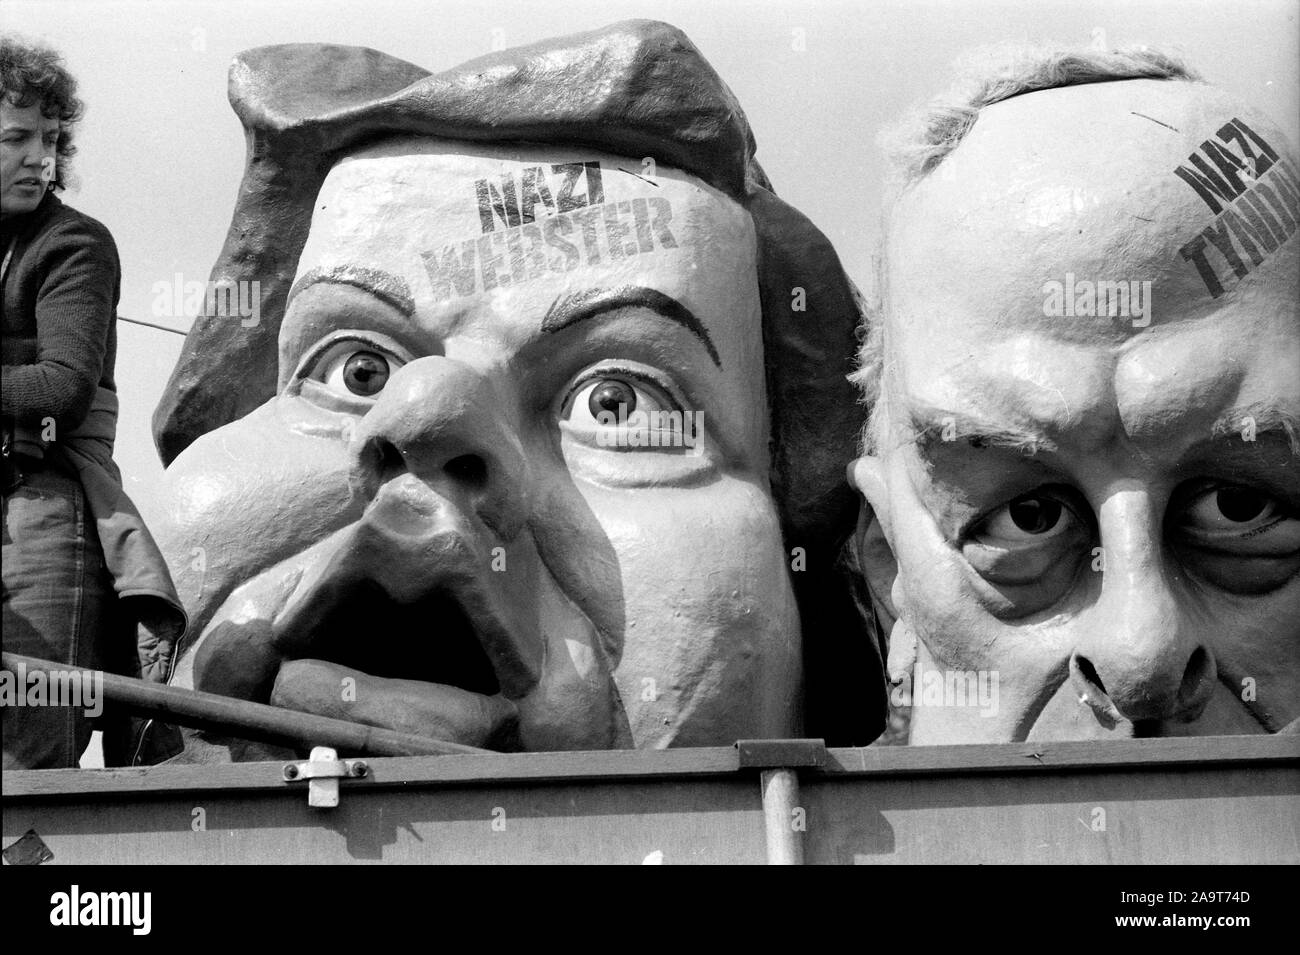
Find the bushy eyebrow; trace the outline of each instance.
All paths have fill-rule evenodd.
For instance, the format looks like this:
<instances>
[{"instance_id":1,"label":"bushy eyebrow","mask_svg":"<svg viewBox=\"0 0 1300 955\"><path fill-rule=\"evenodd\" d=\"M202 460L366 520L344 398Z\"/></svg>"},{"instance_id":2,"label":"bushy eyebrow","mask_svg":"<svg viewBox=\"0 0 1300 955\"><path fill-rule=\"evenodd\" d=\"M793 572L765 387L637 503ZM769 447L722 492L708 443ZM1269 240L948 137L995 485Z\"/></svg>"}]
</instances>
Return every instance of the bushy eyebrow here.
<instances>
[{"instance_id":1,"label":"bushy eyebrow","mask_svg":"<svg viewBox=\"0 0 1300 955\"><path fill-rule=\"evenodd\" d=\"M908 426L911 440L924 447L936 444L962 442L977 448L1002 448L1030 455L1042 452L1055 452L1058 446L1044 432L996 422L972 414L926 405L910 405L908 416Z\"/></svg>"},{"instance_id":2,"label":"bushy eyebrow","mask_svg":"<svg viewBox=\"0 0 1300 955\"><path fill-rule=\"evenodd\" d=\"M286 310L296 296L309 287L316 284L340 284L355 287L376 297L398 310L406 317L413 317L415 310L414 298L405 280L394 274L382 270L358 266L343 265L326 268L312 268L295 282L286 299Z\"/></svg>"},{"instance_id":3,"label":"bushy eyebrow","mask_svg":"<svg viewBox=\"0 0 1300 955\"><path fill-rule=\"evenodd\" d=\"M1249 433L1253 436L1275 433L1285 437L1293 454L1300 457L1300 420L1295 413L1274 402L1263 401L1230 409L1219 416L1211 427L1211 438Z\"/></svg>"},{"instance_id":4,"label":"bushy eyebrow","mask_svg":"<svg viewBox=\"0 0 1300 955\"><path fill-rule=\"evenodd\" d=\"M553 333L619 308L638 307L652 311L684 327L702 342L715 366L722 368L717 348L699 319L681 303L657 290L638 286L623 286L611 289L599 288L586 290L559 297L552 303L542 321L542 333Z\"/></svg>"},{"instance_id":5,"label":"bushy eyebrow","mask_svg":"<svg viewBox=\"0 0 1300 955\"><path fill-rule=\"evenodd\" d=\"M1030 455L1042 452L1055 452L1058 446L1043 432L1006 425L963 412L922 405L909 408L910 439L923 446L961 441L975 447L999 447ZM1300 456L1300 417L1275 402L1265 401L1229 409L1218 416L1205 440L1237 435L1249 432L1253 438L1276 435L1286 440L1293 454Z\"/></svg>"}]
</instances>

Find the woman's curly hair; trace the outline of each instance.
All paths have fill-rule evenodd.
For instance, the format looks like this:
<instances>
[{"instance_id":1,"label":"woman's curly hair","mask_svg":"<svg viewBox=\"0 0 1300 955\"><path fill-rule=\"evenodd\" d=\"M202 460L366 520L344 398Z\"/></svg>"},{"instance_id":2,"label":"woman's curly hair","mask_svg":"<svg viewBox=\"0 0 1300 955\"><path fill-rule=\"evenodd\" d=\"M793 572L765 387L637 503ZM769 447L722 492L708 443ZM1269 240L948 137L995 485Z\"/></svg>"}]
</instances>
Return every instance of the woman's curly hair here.
<instances>
[{"instance_id":1,"label":"woman's curly hair","mask_svg":"<svg viewBox=\"0 0 1300 955\"><path fill-rule=\"evenodd\" d=\"M84 103L76 96L77 82L64 66L62 58L55 50L37 44L25 43L10 35L0 36L0 95L18 109L38 105L44 117L59 119L59 134L56 147L56 166L53 184L56 189L66 188L70 171L70 160L77 150L73 143L73 126L84 114Z\"/></svg>"}]
</instances>

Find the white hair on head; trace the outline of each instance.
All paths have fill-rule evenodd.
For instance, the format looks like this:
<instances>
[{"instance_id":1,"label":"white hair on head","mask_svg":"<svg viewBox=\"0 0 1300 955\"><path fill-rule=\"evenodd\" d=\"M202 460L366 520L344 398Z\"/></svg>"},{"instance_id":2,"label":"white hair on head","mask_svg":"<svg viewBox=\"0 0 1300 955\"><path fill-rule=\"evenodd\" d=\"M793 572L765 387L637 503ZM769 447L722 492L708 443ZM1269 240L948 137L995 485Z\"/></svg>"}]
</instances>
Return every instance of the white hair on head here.
<instances>
[{"instance_id":1,"label":"white hair on head","mask_svg":"<svg viewBox=\"0 0 1300 955\"><path fill-rule=\"evenodd\" d=\"M999 45L976 47L956 63L957 79L948 90L881 132L877 143L892 162L895 183L904 189L934 171L973 128L983 108L1026 93L1103 82L1138 79L1201 81L1200 76L1175 54L1141 46L1116 49L1040 47ZM877 259L876 308L866 314L869 321L859 332L858 368L849 378L860 388L863 402L872 408L861 440L865 452L876 447L877 414L885 356L881 310L887 300L887 276L882 257Z\"/></svg>"},{"instance_id":2,"label":"white hair on head","mask_svg":"<svg viewBox=\"0 0 1300 955\"><path fill-rule=\"evenodd\" d=\"M906 183L917 180L935 169L971 130L983 108L1025 93L1102 82L1138 79L1201 79L1176 55L1142 46L1108 50L993 46L976 48L958 61L958 80L945 92L881 133L878 141Z\"/></svg>"}]
</instances>

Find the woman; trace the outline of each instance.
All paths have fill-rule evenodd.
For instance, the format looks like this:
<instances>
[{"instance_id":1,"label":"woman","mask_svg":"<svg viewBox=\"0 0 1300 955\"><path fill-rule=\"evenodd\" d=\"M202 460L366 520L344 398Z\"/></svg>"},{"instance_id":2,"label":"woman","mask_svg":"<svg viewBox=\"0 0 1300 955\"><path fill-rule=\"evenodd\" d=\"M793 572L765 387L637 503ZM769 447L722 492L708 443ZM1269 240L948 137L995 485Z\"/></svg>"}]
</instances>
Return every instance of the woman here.
<instances>
[{"instance_id":1,"label":"woman","mask_svg":"<svg viewBox=\"0 0 1300 955\"><path fill-rule=\"evenodd\" d=\"M5 651L69 664L137 672L127 628L140 624L141 659L146 677L165 680L171 644L183 629L184 617L163 561L125 493L111 456L116 424L115 315L120 289L120 267L113 238L102 224L62 203L55 194L67 181L73 126L83 113L75 82L54 52L5 37L0 38L0 244L4 255L0 284L3 300L3 407L4 445L3 638ZM75 767L89 740L100 697L83 687L82 708L43 705L30 680L15 685L25 704L3 708L3 768ZM105 762L120 761L124 740L118 732L105 737Z\"/></svg>"}]
</instances>

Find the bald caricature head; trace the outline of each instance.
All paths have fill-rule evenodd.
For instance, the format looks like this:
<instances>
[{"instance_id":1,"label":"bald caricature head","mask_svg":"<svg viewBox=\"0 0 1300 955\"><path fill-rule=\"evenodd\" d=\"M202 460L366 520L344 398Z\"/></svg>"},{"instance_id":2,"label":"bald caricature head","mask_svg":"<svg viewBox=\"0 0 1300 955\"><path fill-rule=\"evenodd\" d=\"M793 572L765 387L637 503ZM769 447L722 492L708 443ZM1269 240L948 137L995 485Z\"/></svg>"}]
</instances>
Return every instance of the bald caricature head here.
<instances>
[{"instance_id":1,"label":"bald caricature head","mask_svg":"<svg viewBox=\"0 0 1300 955\"><path fill-rule=\"evenodd\" d=\"M936 112L913 152L914 166L890 213L883 277L884 315L863 350L860 379L874 405L864 455L849 470L876 517L861 528L861 560L880 613L894 622L890 669L912 671L912 741L927 743L1276 732L1300 715L1300 323L1297 316L1297 179L1292 148L1267 118L1156 54L1048 57L984 87L1002 90L962 109Z\"/></svg>"}]
</instances>

